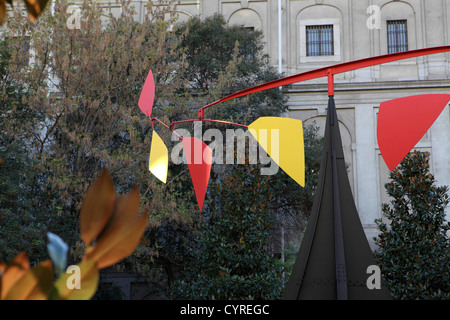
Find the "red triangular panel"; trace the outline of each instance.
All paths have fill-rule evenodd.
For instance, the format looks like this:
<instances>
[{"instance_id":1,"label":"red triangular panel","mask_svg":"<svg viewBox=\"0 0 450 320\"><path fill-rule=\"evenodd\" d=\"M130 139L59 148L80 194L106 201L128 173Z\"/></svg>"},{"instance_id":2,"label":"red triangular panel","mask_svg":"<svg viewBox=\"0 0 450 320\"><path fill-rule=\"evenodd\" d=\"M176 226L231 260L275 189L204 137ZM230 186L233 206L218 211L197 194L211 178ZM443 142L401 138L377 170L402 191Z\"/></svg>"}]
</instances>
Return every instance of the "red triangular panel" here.
<instances>
[{"instance_id":1,"label":"red triangular panel","mask_svg":"<svg viewBox=\"0 0 450 320\"><path fill-rule=\"evenodd\" d=\"M144 85L142 89L138 103L139 107L144 114L150 117L152 112L152 110L155 94L155 85L153 75L151 70L150 70L146 79Z\"/></svg>"},{"instance_id":2,"label":"red triangular panel","mask_svg":"<svg viewBox=\"0 0 450 320\"><path fill-rule=\"evenodd\" d=\"M212 161L212 150L207 145L197 138L191 137L185 137L183 140L183 148L186 158L193 185L200 211L202 209L204 200L209 180Z\"/></svg>"},{"instance_id":3,"label":"red triangular panel","mask_svg":"<svg viewBox=\"0 0 450 320\"><path fill-rule=\"evenodd\" d=\"M446 94L427 94L407 97L391 100L381 103L379 110L377 124L377 136L379 148L385 162L389 170L393 170L403 159L419 141L431 126L446 106L450 99L450 95Z\"/></svg>"}]
</instances>

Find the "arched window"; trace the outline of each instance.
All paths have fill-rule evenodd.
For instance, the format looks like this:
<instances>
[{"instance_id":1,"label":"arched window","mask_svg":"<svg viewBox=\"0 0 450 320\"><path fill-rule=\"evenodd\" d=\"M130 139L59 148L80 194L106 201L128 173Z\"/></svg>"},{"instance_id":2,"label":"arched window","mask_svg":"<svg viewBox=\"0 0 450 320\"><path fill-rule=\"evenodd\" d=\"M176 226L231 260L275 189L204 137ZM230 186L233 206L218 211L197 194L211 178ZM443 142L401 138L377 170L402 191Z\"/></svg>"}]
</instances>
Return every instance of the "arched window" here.
<instances>
[{"instance_id":1,"label":"arched window","mask_svg":"<svg viewBox=\"0 0 450 320\"><path fill-rule=\"evenodd\" d=\"M342 16L340 11L334 7L326 5L314 5L301 10L297 17L298 28L299 36L296 38L299 39L298 51L299 55L298 64L312 62L324 62L341 61L341 40Z\"/></svg>"},{"instance_id":2,"label":"arched window","mask_svg":"<svg viewBox=\"0 0 450 320\"><path fill-rule=\"evenodd\" d=\"M241 9L236 11L230 16L228 20L228 24L233 25L237 25L254 30L260 30L262 29L262 25L260 16L253 10L249 9Z\"/></svg>"},{"instance_id":3,"label":"arched window","mask_svg":"<svg viewBox=\"0 0 450 320\"><path fill-rule=\"evenodd\" d=\"M381 54L398 52L417 49L415 33L415 14L413 9L408 3L400 2L392 2L385 5L381 8L381 21L380 44Z\"/></svg>"}]
</instances>

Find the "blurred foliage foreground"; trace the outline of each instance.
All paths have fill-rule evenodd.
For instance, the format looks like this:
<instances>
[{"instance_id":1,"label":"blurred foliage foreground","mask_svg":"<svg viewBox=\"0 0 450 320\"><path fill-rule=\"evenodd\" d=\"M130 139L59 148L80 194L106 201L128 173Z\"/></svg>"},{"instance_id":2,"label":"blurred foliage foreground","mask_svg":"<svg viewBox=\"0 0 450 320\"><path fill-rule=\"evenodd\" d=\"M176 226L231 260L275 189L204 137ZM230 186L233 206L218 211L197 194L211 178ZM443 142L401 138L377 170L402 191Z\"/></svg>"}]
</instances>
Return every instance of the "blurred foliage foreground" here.
<instances>
[{"instance_id":1,"label":"blurred foliage foreground","mask_svg":"<svg viewBox=\"0 0 450 320\"><path fill-rule=\"evenodd\" d=\"M147 225L148 217L148 211L138 216L140 196L137 188L132 189L128 194L117 196L110 176L107 170L103 170L102 174L89 188L84 198L80 214L80 224L81 236L85 246L84 254L81 262L74 266L69 266L64 273L67 250L67 245L56 235L48 233L49 240L48 249L51 260L44 261L31 268L27 257L24 252L20 253L11 261L7 264L0 262L0 300L47 300L77 300L90 299L96 292L99 279L99 270L112 265L130 255L139 243Z\"/></svg>"}]
</instances>

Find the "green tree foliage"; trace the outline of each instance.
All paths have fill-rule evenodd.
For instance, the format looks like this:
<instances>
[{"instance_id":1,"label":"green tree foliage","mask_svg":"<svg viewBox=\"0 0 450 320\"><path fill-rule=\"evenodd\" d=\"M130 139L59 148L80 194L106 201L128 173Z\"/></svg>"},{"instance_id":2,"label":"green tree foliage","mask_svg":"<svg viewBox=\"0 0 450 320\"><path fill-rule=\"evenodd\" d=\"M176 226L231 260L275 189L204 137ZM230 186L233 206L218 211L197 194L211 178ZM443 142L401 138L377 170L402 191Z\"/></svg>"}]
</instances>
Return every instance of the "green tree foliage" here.
<instances>
[{"instance_id":1,"label":"green tree foliage","mask_svg":"<svg viewBox=\"0 0 450 320\"><path fill-rule=\"evenodd\" d=\"M196 98L197 104L193 106L198 108L224 96L252 86L276 79L280 76L270 64L268 55L264 54L264 48L263 35L261 31L248 29L241 26L229 26L221 15L216 14L202 20L196 17L183 24L178 28L177 33L182 40L180 44L184 50L187 66L185 72L181 75L185 83L184 90L188 91ZM207 118L212 118L224 120L233 120L241 123L250 122L261 116L278 116L287 109L287 98L280 89L276 88L264 92L250 95L246 98L228 102L207 111Z\"/></svg>"},{"instance_id":2,"label":"green tree foliage","mask_svg":"<svg viewBox=\"0 0 450 320\"><path fill-rule=\"evenodd\" d=\"M177 32L185 36L181 37L187 65L186 72L182 74L185 83L184 92L189 92L193 95L195 109L239 90L276 79L281 76L269 64L268 56L264 54L264 45L261 32L227 24L222 16L216 15L203 20L195 18L181 25ZM271 182L263 188L261 183L254 193L262 195L266 200L270 197L274 201L267 202L263 212L256 215L268 215L273 226L276 219L282 220L285 215L301 216L309 211L311 206L320 164L321 140L317 135L317 128L312 126L305 129L305 140L307 176L307 188L302 188L281 170L271 178ZM206 110L205 117L238 122L247 124L261 116L281 116L287 109L287 97L282 90L277 88L218 105ZM182 286L178 286L176 293L178 297L222 297L227 298L246 297L245 290L254 291L249 296L261 296L260 288L246 289L240 292L230 288L221 292L219 282L224 281L223 286L236 286L239 273L234 272L233 277L215 277L219 272L228 273L216 270L213 276L203 276L200 272L203 263L211 265L217 262L219 253L212 251L210 259L200 260L198 250L189 266L196 265L183 277L184 281ZM234 178L235 170L221 170L220 166L214 166L211 175L210 186L216 185ZM217 231L211 224L216 220L215 213L211 213L211 219L206 222L197 240L203 247ZM234 223L222 218L224 229L227 223L229 232L239 230L238 224L247 225L245 221L238 222L243 217L237 213L233 218ZM258 179L259 172L244 169L240 174L242 180L249 181ZM232 254L232 247L226 244L229 240L233 242L239 241L221 237L224 255ZM243 210L230 194L228 212ZM271 279L277 282L277 273L275 265L270 264L273 271L266 274ZM280 294L276 285L274 291L266 290L264 294L273 298ZM241 254L242 259L253 259L253 263L259 264L259 258L253 255ZM216 189L209 187L207 198L216 197ZM240 281L251 281L252 273L248 272ZM205 124L205 129L212 126L224 129L229 127ZM271 239L267 236L264 241L267 250ZM203 293L195 294L196 290L207 287ZM210 211L215 212L215 205L211 204ZM190 281L197 276L201 277L196 281ZM209 282L214 275L216 282ZM257 275L261 271L253 270ZM223 202L228 201L222 198Z\"/></svg>"},{"instance_id":3,"label":"green tree foliage","mask_svg":"<svg viewBox=\"0 0 450 320\"><path fill-rule=\"evenodd\" d=\"M450 240L446 232L450 229L450 225L445 219L445 208L449 202L447 186L436 187L433 175L429 173L429 154L416 151L404 159L396 169L390 172L391 181L385 185L388 195L393 198L389 204L383 204L383 215L389 222L385 223L381 219L376 221L381 234L374 240L379 247L376 257L391 290L393 297L397 299L450 299Z\"/></svg>"},{"instance_id":4,"label":"green tree foliage","mask_svg":"<svg viewBox=\"0 0 450 320\"><path fill-rule=\"evenodd\" d=\"M127 193L134 184L138 185L141 196L142 206L152 212L146 234L148 246L139 246L135 258L122 262L127 267L133 267L144 272L148 271L149 261L158 261L158 248L168 233L157 233L162 236L156 241L153 236L154 230L172 222L181 224L186 231L190 228L186 225L196 219L190 215L195 202L186 201L193 192L185 187L190 176L180 173L188 168L171 168L168 184L164 185L152 178L147 168L151 136L150 120L140 112L137 103L142 86L150 68L158 88L153 113L164 120L188 113L189 98L175 94L182 83L176 75L184 66L183 57L174 34L169 27L171 21L167 19L167 7L154 5L149 1L144 24L134 22L134 12L129 1L120 1L121 15L104 14L102 6L86 1L81 5L82 15L80 30L67 28L67 1L55 1L54 16L47 10L34 25L17 12L9 21L4 35L10 39L6 76L2 73L2 86L5 78L16 87L13 91L2 88L2 99L8 99L10 111L4 109L6 105L2 103L2 120L8 115L10 140L26 142L27 161L18 160L20 167L13 173L27 175L21 180L13 179L22 193L18 202L35 212L27 221L21 222L22 227L6 228L7 222L4 217L0 224L8 236L2 237L10 250L15 251L30 244L10 241L14 234L18 240L34 221L39 221L41 240L45 241L45 231L51 231L62 237L70 245L72 261L79 257L82 247L78 234L72 231L78 230L78 217L82 198L88 187L105 167L110 170L118 193ZM21 44L26 40L34 55L24 54ZM4 168L11 171L12 162L4 154ZM170 134L165 130L159 134L170 146ZM32 261L39 260L39 256L28 254ZM12 149L12 144L6 143L1 145ZM167 247L166 252L175 252ZM32 194L24 194L28 189Z\"/></svg>"},{"instance_id":5,"label":"green tree foliage","mask_svg":"<svg viewBox=\"0 0 450 320\"><path fill-rule=\"evenodd\" d=\"M194 18L181 25L177 32L181 37L187 65L186 71L182 75L187 84L183 87L193 93L197 100L196 107L207 104L215 100L240 90L276 79L281 76L269 63L269 57L264 52L263 35L261 31L226 24L223 16L216 14L203 20L199 18ZM305 140L306 182L305 188L300 186L280 170L270 187L276 201L272 202L271 210L278 213L285 214L291 213L308 215L312 207L313 197L320 166L320 155L322 148L322 141L316 127L312 125L305 128L304 136ZM248 124L262 116L282 116L287 109L287 96L279 87L215 106L205 110L207 118L227 120Z\"/></svg>"},{"instance_id":6,"label":"green tree foliage","mask_svg":"<svg viewBox=\"0 0 450 320\"><path fill-rule=\"evenodd\" d=\"M9 261L21 251L26 251L36 260L41 260L47 257L44 243L45 235L44 225L61 225L56 209L52 204L55 199L52 193L42 187L41 181L37 179L36 162L32 157L26 135L23 130L32 118L37 116L27 103L27 93L23 85L14 80L9 69L12 58L11 51L21 43L6 39L0 42L0 156L3 160L0 171L0 260ZM40 211L46 211L46 216L39 215ZM69 223L71 228L74 226Z\"/></svg>"},{"instance_id":7,"label":"green tree foliage","mask_svg":"<svg viewBox=\"0 0 450 320\"><path fill-rule=\"evenodd\" d=\"M187 270L183 281L176 282L173 286L172 297L186 299L276 299L281 296L283 285L281 269L276 266L273 256L268 248L269 232L273 221L268 213L268 205L271 200L265 192L269 184L269 178L256 173L255 167L246 165L227 166L231 172L225 180L218 180L210 186L210 194L208 202L208 211L197 242L198 246L193 253L193 259Z\"/></svg>"}]
</instances>

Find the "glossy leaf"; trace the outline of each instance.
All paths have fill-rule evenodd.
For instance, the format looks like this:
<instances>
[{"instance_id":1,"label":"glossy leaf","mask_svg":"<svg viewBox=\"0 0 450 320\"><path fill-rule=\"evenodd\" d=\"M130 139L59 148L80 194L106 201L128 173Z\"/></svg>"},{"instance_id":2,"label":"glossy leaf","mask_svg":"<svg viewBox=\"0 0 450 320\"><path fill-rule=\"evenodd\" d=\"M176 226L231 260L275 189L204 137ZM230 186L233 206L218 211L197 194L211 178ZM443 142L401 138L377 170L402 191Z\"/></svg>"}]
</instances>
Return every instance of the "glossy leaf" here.
<instances>
[{"instance_id":1,"label":"glossy leaf","mask_svg":"<svg viewBox=\"0 0 450 320\"><path fill-rule=\"evenodd\" d=\"M149 161L149 171L156 177L164 183L166 183L168 168L168 150L166 146L163 141L155 131L153 131Z\"/></svg>"},{"instance_id":2,"label":"glossy leaf","mask_svg":"<svg viewBox=\"0 0 450 320\"><path fill-rule=\"evenodd\" d=\"M154 100L155 94L155 85L153 75L151 70L150 70L144 83L140 96L138 103L138 105L140 109L143 113L149 117L151 117Z\"/></svg>"},{"instance_id":3,"label":"glossy leaf","mask_svg":"<svg viewBox=\"0 0 450 320\"><path fill-rule=\"evenodd\" d=\"M52 263L50 260L46 260L35 267L29 270L17 281L13 285L6 294L4 298L6 300L47 300L52 286L53 276Z\"/></svg>"},{"instance_id":4,"label":"glossy leaf","mask_svg":"<svg viewBox=\"0 0 450 320\"><path fill-rule=\"evenodd\" d=\"M50 297L51 300L88 300L92 298L97 289L99 278L99 271L96 266L96 262L92 260L86 260L76 265L79 269L79 288L76 287L73 279L77 274L70 272L63 273L54 284Z\"/></svg>"},{"instance_id":5,"label":"glossy leaf","mask_svg":"<svg viewBox=\"0 0 450 320\"><path fill-rule=\"evenodd\" d=\"M302 122L296 119L276 117L261 117L249 125L248 129L261 146L267 153L279 166L287 174L299 184L305 186L305 165L304 146L303 129Z\"/></svg>"},{"instance_id":6,"label":"glossy leaf","mask_svg":"<svg viewBox=\"0 0 450 320\"><path fill-rule=\"evenodd\" d=\"M82 239L86 245L89 245L99 234L102 231L112 214L115 200L115 193L113 184L110 176L107 170L103 170L101 175L89 188L85 195L82 205L80 215L80 227Z\"/></svg>"},{"instance_id":7,"label":"glossy leaf","mask_svg":"<svg viewBox=\"0 0 450 320\"><path fill-rule=\"evenodd\" d=\"M450 95L446 94L426 94L406 97L387 101L380 104L377 122L377 136L380 152L386 164L391 171L395 168L419 141L438 117L450 100Z\"/></svg>"},{"instance_id":8,"label":"glossy leaf","mask_svg":"<svg viewBox=\"0 0 450 320\"><path fill-rule=\"evenodd\" d=\"M190 174L193 184L196 197L200 210L202 210L204 200L206 193L210 175L212 160L212 150L207 145L197 138L191 137L183 138L183 148L186 158Z\"/></svg>"},{"instance_id":9,"label":"glossy leaf","mask_svg":"<svg viewBox=\"0 0 450 320\"><path fill-rule=\"evenodd\" d=\"M136 187L129 193L116 198L113 215L93 248L86 253L84 260L95 260L99 269L105 268L114 264L131 254L139 243L147 224L148 216L147 212L138 217L139 205L139 193Z\"/></svg>"}]
</instances>

